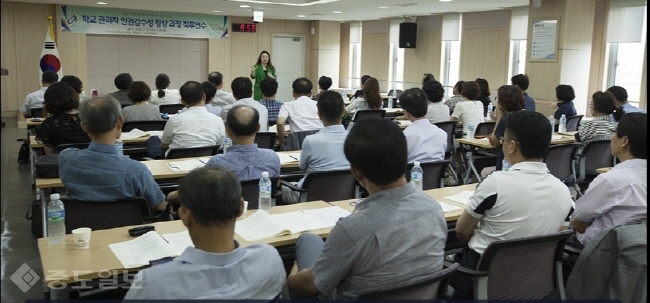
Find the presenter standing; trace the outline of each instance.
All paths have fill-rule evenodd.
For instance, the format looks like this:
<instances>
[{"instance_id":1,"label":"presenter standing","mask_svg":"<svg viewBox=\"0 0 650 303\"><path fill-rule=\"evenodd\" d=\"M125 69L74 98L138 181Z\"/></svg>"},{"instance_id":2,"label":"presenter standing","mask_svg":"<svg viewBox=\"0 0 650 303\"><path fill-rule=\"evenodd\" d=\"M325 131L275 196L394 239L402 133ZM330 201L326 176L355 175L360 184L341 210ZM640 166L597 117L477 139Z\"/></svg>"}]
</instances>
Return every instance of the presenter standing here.
<instances>
[{"instance_id":1,"label":"presenter standing","mask_svg":"<svg viewBox=\"0 0 650 303\"><path fill-rule=\"evenodd\" d=\"M251 78L255 80L254 89L254 99L258 101L262 98L262 95L260 87L260 84L266 77L278 80L277 79L275 68L272 64L270 58L270 54L265 50L260 53L258 58L257 63L251 67L250 79Z\"/></svg>"}]
</instances>

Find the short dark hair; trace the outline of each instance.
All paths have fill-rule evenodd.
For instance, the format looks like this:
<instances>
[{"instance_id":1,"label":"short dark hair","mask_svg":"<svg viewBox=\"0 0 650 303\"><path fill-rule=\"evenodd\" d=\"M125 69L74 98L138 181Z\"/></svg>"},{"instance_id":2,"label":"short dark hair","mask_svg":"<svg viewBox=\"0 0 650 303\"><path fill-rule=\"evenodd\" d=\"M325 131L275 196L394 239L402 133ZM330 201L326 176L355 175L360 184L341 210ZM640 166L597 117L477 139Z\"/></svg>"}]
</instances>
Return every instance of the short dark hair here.
<instances>
[{"instance_id":1,"label":"short dark hair","mask_svg":"<svg viewBox=\"0 0 650 303\"><path fill-rule=\"evenodd\" d=\"M158 74L155 80L155 85L158 90L157 94L159 98L163 98L165 95L165 91L163 90L169 87L170 81L169 76L163 73L159 73L161 74Z\"/></svg>"},{"instance_id":2,"label":"short dark hair","mask_svg":"<svg viewBox=\"0 0 650 303\"><path fill-rule=\"evenodd\" d=\"M179 91L182 99L188 107L200 103L203 98L204 93L202 85L196 81L186 81L181 87Z\"/></svg>"},{"instance_id":3,"label":"short dark hair","mask_svg":"<svg viewBox=\"0 0 650 303\"><path fill-rule=\"evenodd\" d=\"M512 84L517 86L523 91L527 90L529 86L529 79L527 75L522 74L518 74L511 77L511 82Z\"/></svg>"},{"instance_id":4,"label":"short dark hair","mask_svg":"<svg viewBox=\"0 0 650 303\"><path fill-rule=\"evenodd\" d=\"M52 84L52 83L56 83L59 79L58 75L56 72L48 70L48 71L43 72L42 76L41 77L43 83Z\"/></svg>"},{"instance_id":5,"label":"short dark hair","mask_svg":"<svg viewBox=\"0 0 650 303\"><path fill-rule=\"evenodd\" d=\"M444 96L445 92L444 88L443 88L441 83L435 80L430 80L432 81L428 81L423 85L422 89L426 95L427 100L433 102L440 102Z\"/></svg>"},{"instance_id":6,"label":"short dark hair","mask_svg":"<svg viewBox=\"0 0 650 303\"><path fill-rule=\"evenodd\" d=\"M222 73L218 72L219 71L214 71L208 75L208 81L212 83L216 86L218 86L222 84L223 82L223 77Z\"/></svg>"},{"instance_id":7,"label":"short dark hair","mask_svg":"<svg viewBox=\"0 0 650 303\"><path fill-rule=\"evenodd\" d=\"M118 90L128 90L133 81L132 76L128 73L120 73L115 77L114 82L114 84Z\"/></svg>"},{"instance_id":8,"label":"short dark hair","mask_svg":"<svg viewBox=\"0 0 650 303\"><path fill-rule=\"evenodd\" d=\"M78 109L79 105L79 96L71 86L64 82L58 82L48 86L44 95L44 105L48 113L55 115L58 114L63 114L68 111Z\"/></svg>"},{"instance_id":9,"label":"short dark hair","mask_svg":"<svg viewBox=\"0 0 650 303\"><path fill-rule=\"evenodd\" d=\"M77 94L81 94L82 93L83 85L81 80L77 77L73 75L65 75L65 76L61 78L61 82L65 82L73 88Z\"/></svg>"},{"instance_id":10,"label":"short dark hair","mask_svg":"<svg viewBox=\"0 0 650 303\"><path fill-rule=\"evenodd\" d=\"M305 77L300 77L302 78L298 78L293 82L292 87L293 91L298 95L307 95L311 93L313 88L312 82L307 78Z\"/></svg>"},{"instance_id":11,"label":"short dark hair","mask_svg":"<svg viewBox=\"0 0 650 303\"><path fill-rule=\"evenodd\" d=\"M133 81L127 93L127 95L130 101L135 104L136 103L149 100L151 96L151 91L148 85L143 81Z\"/></svg>"},{"instance_id":12,"label":"short dark hair","mask_svg":"<svg viewBox=\"0 0 650 303\"><path fill-rule=\"evenodd\" d=\"M424 73L423 76L422 85L424 86L425 83L431 81L436 81L436 80L433 74L429 73Z\"/></svg>"},{"instance_id":13,"label":"short dark hair","mask_svg":"<svg viewBox=\"0 0 650 303\"><path fill-rule=\"evenodd\" d=\"M461 95L469 100L477 100L481 93L479 85L476 81L467 81L462 84L462 86Z\"/></svg>"},{"instance_id":14,"label":"short dark hair","mask_svg":"<svg viewBox=\"0 0 650 303\"><path fill-rule=\"evenodd\" d=\"M508 122L506 126L506 130L511 140L518 141L522 156L526 159L543 159L547 153L549 149L552 135L550 122L544 115L538 112L526 111L518 111L508 115Z\"/></svg>"},{"instance_id":15,"label":"short dark hair","mask_svg":"<svg viewBox=\"0 0 650 303\"><path fill-rule=\"evenodd\" d=\"M231 83L231 88L233 95L236 99L240 99L249 98L252 96L253 85L250 79L246 77L236 77Z\"/></svg>"},{"instance_id":16,"label":"short dark hair","mask_svg":"<svg viewBox=\"0 0 650 303\"><path fill-rule=\"evenodd\" d=\"M361 83L362 85L370 78L372 77L369 75L363 75L361 78Z\"/></svg>"},{"instance_id":17,"label":"short dark hair","mask_svg":"<svg viewBox=\"0 0 650 303\"><path fill-rule=\"evenodd\" d=\"M325 91L318 97L317 104L317 108L324 120L328 121L332 124L338 121L342 118L345 106L341 94L333 91Z\"/></svg>"},{"instance_id":18,"label":"short dark hair","mask_svg":"<svg viewBox=\"0 0 650 303\"><path fill-rule=\"evenodd\" d=\"M620 86L612 86L607 89L607 91L613 94L616 100L622 103L626 103L628 98L628 94L625 88L624 88Z\"/></svg>"},{"instance_id":19,"label":"short dark hair","mask_svg":"<svg viewBox=\"0 0 650 303\"><path fill-rule=\"evenodd\" d=\"M422 89L418 88L411 88L406 90L400 95L399 100L401 107L406 111L416 118L420 118L426 115L428 107L428 103L426 93Z\"/></svg>"},{"instance_id":20,"label":"short dark hair","mask_svg":"<svg viewBox=\"0 0 650 303\"><path fill-rule=\"evenodd\" d=\"M324 90L328 90L332 85L332 79L329 77L325 76L321 76L318 81L319 87Z\"/></svg>"},{"instance_id":21,"label":"short dark hair","mask_svg":"<svg viewBox=\"0 0 650 303\"><path fill-rule=\"evenodd\" d=\"M619 121L624 114L622 107L618 106L615 98L613 94L607 91L604 92L600 91L596 91L592 96L593 107L597 112L609 115L611 113L615 121Z\"/></svg>"},{"instance_id":22,"label":"short dark hair","mask_svg":"<svg viewBox=\"0 0 650 303\"><path fill-rule=\"evenodd\" d=\"M227 168L219 166L208 166L191 171L179 181L178 194L181 205L189 210L193 219L199 224L204 226L213 225L220 225L235 220L241 209L241 188L239 179Z\"/></svg>"},{"instance_id":23,"label":"short dark hair","mask_svg":"<svg viewBox=\"0 0 650 303\"><path fill-rule=\"evenodd\" d=\"M212 102L214 97L216 94L217 90L217 86L210 82L205 81L205 82L200 83L206 96L206 104L208 104Z\"/></svg>"},{"instance_id":24,"label":"short dark hair","mask_svg":"<svg viewBox=\"0 0 650 303\"><path fill-rule=\"evenodd\" d=\"M647 113L636 112L634 113L630 113L624 114L617 125L615 135L619 138L627 135L630 146L630 152L635 158L642 159L647 159Z\"/></svg>"},{"instance_id":25,"label":"short dark hair","mask_svg":"<svg viewBox=\"0 0 650 303\"><path fill-rule=\"evenodd\" d=\"M458 91L458 92L462 92L462 88L464 83L466 82L462 80L459 81L456 81L458 82L454 85L454 89Z\"/></svg>"},{"instance_id":26,"label":"short dark hair","mask_svg":"<svg viewBox=\"0 0 650 303\"><path fill-rule=\"evenodd\" d=\"M498 99L497 101L505 111L509 112L513 112L518 111L524 108L525 101L522 90L518 86L514 85L504 85L499 88L498 93Z\"/></svg>"},{"instance_id":27,"label":"short dark hair","mask_svg":"<svg viewBox=\"0 0 650 303\"><path fill-rule=\"evenodd\" d=\"M246 105L237 105L227 112L226 125L234 134L238 136L248 136L256 134L259 123L259 112L254 108L250 106Z\"/></svg>"},{"instance_id":28,"label":"short dark hair","mask_svg":"<svg viewBox=\"0 0 650 303\"><path fill-rule=\"evenodd\" d=\"M106 96L96 97L88 101L82 102L79 107L79 116L86 129L87 133L95 135L98 135L106 133L114 129L122 112L121 104L111 96L107 95Z\"/></svg>"},{"instance_id":29,"label":"short dark hair","mask_svg":"<svg viewBox=\"0 0 650 303\"><path fill-rule=\"evenodd\" d=\"M265 78L260 84L260 89L261 91L263 96L267 97L271 97L276 95L278 87L278 83L275 79L269 78Z\"/></svg>"},{"instance_id":30,"label":"short dark hair","mask_svg":"<svg viewBox=\"0 0 650 303\"><path fill-rule=\"evenodd\" d=\"M561 101L566 102L567 102L571 101L575 99L575 94L574 90L571 85L561 85L563 84L556 86L556 98Z\"/></svg>"},{"instance_id":31,"label":"short dark hair","mask_svg":"<svg viewBox=\"0 0 650 303\"><path fill-rule=\"evenodd\" d=\"M482 78L478 78L475 80L478 84L480 88L480 93L485 95L490 96L491 94L487 80Z\"/></svg>"},{"instance_id":32,"label":"short dark hair","mask_svg":"<svg viewBox=\"0 0 650 303\"><path fill-rule=\"evenodd\" d=\"M385 185L395 181L404 176L407 165L407 148L406 139L401 129L391 121L384 119L369 119L356 122L346 138L344 145L344 153L351 166L357 169L370 181L379 185Z\"/></svg>"}]
</instances>

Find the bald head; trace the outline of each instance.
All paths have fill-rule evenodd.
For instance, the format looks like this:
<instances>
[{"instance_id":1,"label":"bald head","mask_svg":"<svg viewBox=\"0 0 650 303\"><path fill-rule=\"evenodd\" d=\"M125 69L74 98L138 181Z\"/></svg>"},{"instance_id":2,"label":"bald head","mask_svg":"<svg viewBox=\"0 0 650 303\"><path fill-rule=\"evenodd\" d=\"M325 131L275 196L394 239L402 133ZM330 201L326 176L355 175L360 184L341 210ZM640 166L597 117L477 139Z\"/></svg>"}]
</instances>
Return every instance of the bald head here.
<instances>
[{"instance_id":1,"label":"bald head","mask_svg":"<svg viewBox=\"0 0 650 303\"><path fill-rule=\"evenodd\" d=\"M227 116L226 125L234 135L239 136L251 136L256 134L259 129L259 115L258 111L254 108L250 106L246 105L241 105L233 107L228 113Z\"/></svg>"},{"instance_id":2,"label":"bald head","mask_svg":"<svg viewBox=\"0 0 650 303\"><path fill-rule=\"evenodd\" d=\"M122 110L119 102L110 96L100 96L80 104L78 111L81 121L85 127L86 132L92 135L101 135L110 132L115 128L121 115Z\"/></svg>"}]
</instances>

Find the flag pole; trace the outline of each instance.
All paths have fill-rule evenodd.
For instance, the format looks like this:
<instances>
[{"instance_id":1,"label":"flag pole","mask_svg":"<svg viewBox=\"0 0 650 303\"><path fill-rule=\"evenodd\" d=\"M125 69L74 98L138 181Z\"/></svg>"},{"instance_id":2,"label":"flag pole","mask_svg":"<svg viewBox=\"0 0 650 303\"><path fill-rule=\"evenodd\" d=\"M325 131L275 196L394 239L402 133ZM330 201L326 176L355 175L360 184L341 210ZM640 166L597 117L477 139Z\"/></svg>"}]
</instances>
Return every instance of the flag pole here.
<instances>
[{"instance_id":1,"label":"flag pole","mask_svg":"<svg viewBox=\"0 0 650 303\"><path fill-rule=\"evenodd\" d=\"M53 17L51 16L47 16L47 20L49 21L49 28L50 34L52 38L53 41L56 41L56 35L54 29L54 27L52 23Z\"/></svg>"}]
</instances>

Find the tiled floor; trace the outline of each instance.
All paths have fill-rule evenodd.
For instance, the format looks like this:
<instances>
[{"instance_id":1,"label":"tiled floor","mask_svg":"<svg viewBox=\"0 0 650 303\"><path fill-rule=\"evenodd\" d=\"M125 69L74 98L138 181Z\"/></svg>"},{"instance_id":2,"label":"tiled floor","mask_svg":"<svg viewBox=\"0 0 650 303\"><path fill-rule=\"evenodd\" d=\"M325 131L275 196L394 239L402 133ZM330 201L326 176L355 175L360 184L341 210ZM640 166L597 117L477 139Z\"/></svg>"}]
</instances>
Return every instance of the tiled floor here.
<instances>
[{"instance_id":1,"label":"tiled floor","mask_svg":"<svg viewBox=\"0 0 650 303\"><path fill-rule=\"evenodd\" d=\"M31 234L31 222L25 219L25 215L36 193L31 189L30 164L18 164L17 159L21 143L15 140L26 138L26 129L17 127L16 118L2 118L6 125L1 131L1 202L0 206L2 222L0 227L1 233L1 287L1 302L23 302L29 299L43 299L42 269L35 236ZM27 264L39 277L39 281L24 293L10 278L23 264Z\"/></svg>"}]
</instances>

